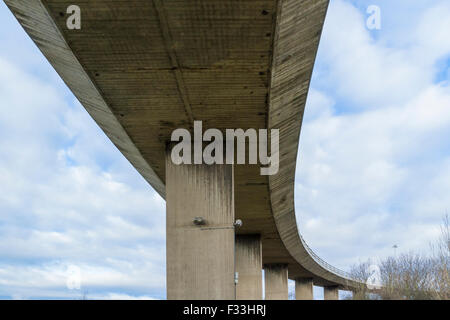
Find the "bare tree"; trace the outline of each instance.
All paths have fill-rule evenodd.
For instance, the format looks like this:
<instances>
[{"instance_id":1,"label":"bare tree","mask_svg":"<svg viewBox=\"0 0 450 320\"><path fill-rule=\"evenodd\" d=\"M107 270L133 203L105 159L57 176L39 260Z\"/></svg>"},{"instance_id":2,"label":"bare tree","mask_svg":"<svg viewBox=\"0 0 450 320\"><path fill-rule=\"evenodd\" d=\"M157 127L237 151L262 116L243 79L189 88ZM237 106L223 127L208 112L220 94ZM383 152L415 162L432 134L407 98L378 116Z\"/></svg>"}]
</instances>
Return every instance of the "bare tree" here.
<instances>
[{"instance_id":1,"label":"bare tree","mask_svg":"<svg viewBox=\"0 0 450 320\"><path fill-rule=\"evenodd\" d=\"M369 268L372 264L371 261L365 262L352 267L351 271L352 277L361 282L361 286L353 291L353 299L373 299L396 300L426 300L431 299L450 300L450 280L449 276L450 258L450 225L448 215L445 215L441 228L441 236L436 244L431 244L431 256L426 256L420 255L412 252L384 259L379 262L381 288L377 290L370 290L366 285L370 275Z\"/></svg>"}]
</instances>

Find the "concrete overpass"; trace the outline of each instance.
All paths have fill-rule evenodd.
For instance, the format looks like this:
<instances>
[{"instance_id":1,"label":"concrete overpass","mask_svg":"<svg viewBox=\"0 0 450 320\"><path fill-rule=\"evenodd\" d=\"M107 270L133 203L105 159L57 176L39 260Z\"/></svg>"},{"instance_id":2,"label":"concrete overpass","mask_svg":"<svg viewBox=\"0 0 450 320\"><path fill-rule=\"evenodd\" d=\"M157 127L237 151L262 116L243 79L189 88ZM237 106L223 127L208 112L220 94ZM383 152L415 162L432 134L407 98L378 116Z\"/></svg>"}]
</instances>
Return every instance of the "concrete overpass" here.
<instances>
[{"instance_id":1,"label":"concrete overpass","mask_svg":"<svg viewBox=\"0 0 450 320\"><path fill-rule=\"evenodd\" d=\"M110 139L139 172L167 202L167 290L169 299L262 299L261 269L265 269L266 299L288 299L287 278L296 280L296 299L312 299L312 284L325 286L325 299L337 299L337 289L351 289L359 286L348 275L320 259L307 245L298 232L294 208L294 179L302 118L319 41L329 0L44 0L4 0L17 19L74 94ZM280 129L279 173L272 176L260 176L258 165L173 165L167 155L167 145L173 130L179 128L192 129L193 120L202 120L204 128ZM77 4L81 10L81 30L67 29L67 7ZM191 223L196 216L204 217L208 224L200 226ZM237 230L233 226L235 219L241 219L244 225ZM235 285L235 270L240 275Z\"/></svg>"}]
</instances>

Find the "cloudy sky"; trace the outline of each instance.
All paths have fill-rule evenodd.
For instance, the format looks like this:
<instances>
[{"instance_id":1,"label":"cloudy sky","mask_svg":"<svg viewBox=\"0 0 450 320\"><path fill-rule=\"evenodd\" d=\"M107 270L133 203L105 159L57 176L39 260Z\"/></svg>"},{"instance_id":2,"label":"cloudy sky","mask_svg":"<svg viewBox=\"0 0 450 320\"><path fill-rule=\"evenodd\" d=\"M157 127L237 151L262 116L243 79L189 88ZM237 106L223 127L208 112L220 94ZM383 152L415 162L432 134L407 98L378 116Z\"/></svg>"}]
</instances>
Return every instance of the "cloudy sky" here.
<instances>
[{"instance_id":1,"label":"cloudy sky","mask_svg":"<svg viewBox=\"0 0 450 320\"><path fill-rule=\"evenodd\" d=\"M450 207L450 98L450 2L446 0L371 0L365 1L331 0L314 73L301 135L296 181L296 208L299 227L307 242L323 259L347 271L352 264L368 259L377 259L394 254L393 244L398 245L397 253L413 250L426 253L430 243L438 236L440 221ZM4 4L0 4L0 298L118 298L165 298L165 203L124 158L95 124L22 29ZM381 10L381 30L369 30L366 25L368 5L378 5ZM71 280L81 272L81 289L73 288Z\"/></svg>"}]
</instances>

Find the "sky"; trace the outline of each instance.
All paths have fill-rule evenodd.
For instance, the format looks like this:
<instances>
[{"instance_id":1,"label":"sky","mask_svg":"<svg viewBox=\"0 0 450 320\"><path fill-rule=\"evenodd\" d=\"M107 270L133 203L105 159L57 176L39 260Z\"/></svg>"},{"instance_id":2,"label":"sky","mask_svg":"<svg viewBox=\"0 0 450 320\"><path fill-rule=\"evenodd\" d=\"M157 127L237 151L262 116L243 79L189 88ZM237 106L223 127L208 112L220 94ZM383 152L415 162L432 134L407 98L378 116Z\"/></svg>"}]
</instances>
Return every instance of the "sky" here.
<instances>
[{"instance_id":1,"label":"sky","mask_svg":"<svg viewBox=\"0 0 450 320\"><path fill-rule=\"evenodd\" d=\"M322 36L307 103L300 141L295 184L295 201L298 226L308 245L326 261L344 270L359 262L414 250L426 254L430 245L439 235L439 225L450 206L450 144L447 138L450 134L450 2L446 0L375 0L365 1L331 0ZM126 160L93 121L23 30L4 4L0 4L0 299L165 299L165 203ZM365 23L370 15L366 11L370 5L378 5L381 11L381 30L369 29ZM79 288L71 282L75 276L81 279ZM315 297L322 298L321 288L315 288Z\"/></svg>"}]
</instances>

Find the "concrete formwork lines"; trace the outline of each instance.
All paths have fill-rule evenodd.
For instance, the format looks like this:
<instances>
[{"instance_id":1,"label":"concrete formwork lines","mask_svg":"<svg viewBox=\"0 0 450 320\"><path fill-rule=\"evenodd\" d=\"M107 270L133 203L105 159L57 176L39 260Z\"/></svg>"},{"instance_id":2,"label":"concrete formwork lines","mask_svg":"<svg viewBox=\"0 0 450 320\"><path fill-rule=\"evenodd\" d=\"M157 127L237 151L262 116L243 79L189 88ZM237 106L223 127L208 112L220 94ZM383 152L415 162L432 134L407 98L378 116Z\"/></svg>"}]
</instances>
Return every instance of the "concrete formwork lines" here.
<instances>
[{"instance_id":1,"label":"concrete formwork lines","mask_svg":"<svg viewBox=\"0 0 450 320\"><path fill-rule=\"evenodd\" d=\"M181 68L180 67L175 48L172 36L171 35L170 28L163 2L160 0L153 0L153 3L156 9L158 15L161 31L163 35L165 46L171 61L173 70L176 80L180 96L183 102L188 120L193 124L194 120L194 116L187 92L186 87Z\"/></svg>"}]
</instances>

